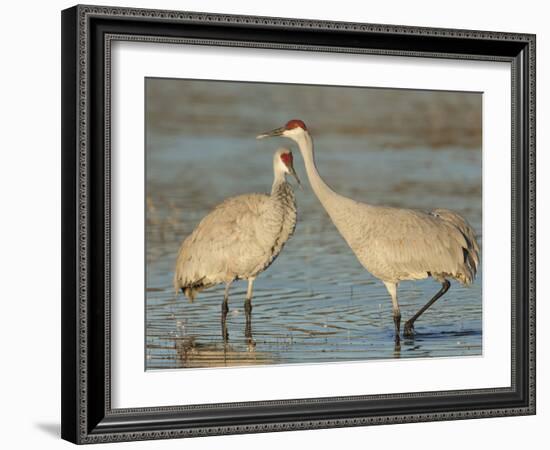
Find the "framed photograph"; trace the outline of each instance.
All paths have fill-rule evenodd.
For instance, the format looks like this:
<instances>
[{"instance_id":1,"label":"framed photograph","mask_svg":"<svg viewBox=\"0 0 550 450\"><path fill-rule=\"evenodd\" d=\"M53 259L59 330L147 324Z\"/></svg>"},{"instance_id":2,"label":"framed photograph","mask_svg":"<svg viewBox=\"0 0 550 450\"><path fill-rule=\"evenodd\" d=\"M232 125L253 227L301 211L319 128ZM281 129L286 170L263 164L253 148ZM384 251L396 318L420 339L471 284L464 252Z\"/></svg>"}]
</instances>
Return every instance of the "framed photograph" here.
<instances>
[{"instance_id":1,"label":"framed photograph","mask_svg":"<svg viewBox=\"0 0 550 450\"><path fill-rule=\"evenodd\" d=\"M535 35L91 6L76 6L62 12L62 437L78 444L535 414Z\"/></svg>"}]
</instances>

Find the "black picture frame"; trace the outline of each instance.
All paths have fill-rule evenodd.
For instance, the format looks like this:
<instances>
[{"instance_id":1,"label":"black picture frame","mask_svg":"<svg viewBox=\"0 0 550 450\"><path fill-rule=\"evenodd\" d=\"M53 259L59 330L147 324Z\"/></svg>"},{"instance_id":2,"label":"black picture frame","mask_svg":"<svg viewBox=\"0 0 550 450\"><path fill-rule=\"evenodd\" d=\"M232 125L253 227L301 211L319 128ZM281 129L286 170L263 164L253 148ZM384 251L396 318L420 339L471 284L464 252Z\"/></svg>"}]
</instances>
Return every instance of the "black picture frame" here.
<instances>
[{"instance_id":1,"label":"black picture frame","mask_svg":"<svg viewBox=\"0 0 550 450\"><path fill-rule=\"evenodd\" d=\"M244 16L79 5L62 11L62 438L75 443L89 443L352 426L535 414L535 35L525 34ZM191 42L195 44L392 55L510 62L512 69L512 212L512 370L510 387L451 391L285 400L227 404L119 409L111 408L110 309L110 45L115 39L153 42Z\"/></svg>"}]
</instances>

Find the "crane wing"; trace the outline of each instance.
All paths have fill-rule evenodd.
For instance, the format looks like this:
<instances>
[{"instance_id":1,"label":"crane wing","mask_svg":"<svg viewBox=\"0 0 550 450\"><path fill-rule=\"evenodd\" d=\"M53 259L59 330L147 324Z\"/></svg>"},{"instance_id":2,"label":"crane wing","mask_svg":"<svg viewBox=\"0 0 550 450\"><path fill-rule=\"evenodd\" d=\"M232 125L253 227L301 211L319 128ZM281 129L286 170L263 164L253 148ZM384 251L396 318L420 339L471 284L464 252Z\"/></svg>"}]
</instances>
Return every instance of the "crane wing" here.
<instances>
[{"instance_id":1,"label":"crane wing","mask_svg":"<svg viewBox=\"0 0 550 450\"><path fill-rule=\"evenodd\" d=\"M198 286L207 287L214 284L229 281L234 278L232 274L244 274L251 264L263 251L257 230L261 229L261 214L269 200L269 196L262 194L247 194L230 198L215 207L208 215L204 217L191 234L186 238L181 247L177 259L174 283L176 289L187 286Z\"/></svg>"},{"instance_id":2,"label":"crane wing","mask_svg":"<svg viewBox=\"0 0 550 450\"><path fill-rule=\"evenodd\" d=\"M396 280L425 278L430 275L442 278L447 276L455 278L464 283L469 284L475 275L479 257L478 253L479 249L475 240L475 233L465 220L457 214L447 210L437 210L431 213L426 213L414 210L391 208L381 208L369 229L370 236L366 252L371 253L367 259L373 262L373 272L384 273L384 277Z\"/></svg>"}]
</instances>

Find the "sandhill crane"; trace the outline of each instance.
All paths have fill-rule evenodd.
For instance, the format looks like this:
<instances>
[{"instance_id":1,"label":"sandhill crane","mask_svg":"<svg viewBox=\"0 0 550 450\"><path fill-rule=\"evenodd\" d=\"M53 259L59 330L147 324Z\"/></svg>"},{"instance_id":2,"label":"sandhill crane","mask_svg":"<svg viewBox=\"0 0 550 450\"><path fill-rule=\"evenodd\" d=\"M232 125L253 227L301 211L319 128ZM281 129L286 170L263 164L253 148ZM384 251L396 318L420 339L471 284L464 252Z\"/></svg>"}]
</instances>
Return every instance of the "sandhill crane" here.
<instances>
[{"instance_id":1,"label":"sandhill crane","mask_svg":"<svg viewBox=\"0 0 550 450\"><path fill-rule=\"evenodd\" d=\"M259 135L258 139L273 136L287 137L296 142L304 160L307 174L313 190L339 232L355 254L361 264L374 276L384 283L391 297L396 345L400 343L400 329L401 315L397 295L397 288L400 281L422 279L431 277L440 282L442 286L435 296L404 324L404 336L412 336L415 322L436 300L446 293L450 286L449 277L466 285L470 284L475 277L479 261L479 248L474 231L464 218L452 211L444 209L436 209L430 212L383 206L376 206L358 202L338 194L327 185L318 173L315 162L312 138L303 120L290 120L285 126Z\"/></svg>"},{"instance_id":2,"label":"sandhill crane","mask_svg":"<svg viewBox=\"0 0 550 450\"><path fill-rule=\"evenodd\" d=\"M251 317L253 284L256 277L271 265L295 230L297 214L295 199L292 187L286 180L286 175L290 174L300 183L293 166L292 152L286 148L279 148L275 153L273 159L274 179L270 195L253 193L236 196L227 199L213 209L197 226L181 245L175 266L174 285L177 293L180 289L192 302L198 292L215 285L225 282L225 292L222 304L222 336L226 342L228 338L226 320L230 285L234 281L240 279L249 281L244 307L246 314L247 335L251 333L250 324Z\"/></svg>"}]
</instances>

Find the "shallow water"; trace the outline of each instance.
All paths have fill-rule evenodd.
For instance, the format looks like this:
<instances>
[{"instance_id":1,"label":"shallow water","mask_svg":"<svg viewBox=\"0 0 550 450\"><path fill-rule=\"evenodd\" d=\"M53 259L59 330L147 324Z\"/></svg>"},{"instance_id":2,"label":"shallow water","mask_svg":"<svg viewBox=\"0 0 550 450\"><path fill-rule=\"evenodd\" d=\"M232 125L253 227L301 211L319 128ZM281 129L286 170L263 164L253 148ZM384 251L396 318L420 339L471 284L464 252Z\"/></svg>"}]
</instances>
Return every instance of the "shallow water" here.
<instances>
[{"instance_id":1,"label":"shallow water","mask_svg":"<svg viewBox=\"0 0 550 450\"><path fill-rule=\"evenodd\" d=\"M288 140L257 141L251 136L218 137L172 133L149 132L147 139L147 214L146 368L154 369L262 364L279 364L393 358L406 358L480 355L482 351L482 331L481 270L472 286L466 288L453 281L450 291L415 322L416 338L403 340L399 352L394 348L391 300L383 284L364 269L338 233L309 186L299 151ZM250 192L269 192L272 181L272 153L280 144L294 149L295 166L304 186L304 191L297 190L298 220L296 232L272 266L255 280L252 318L252 341L245 336L245 315L243 307L247 282L233 282L230 297L228 318L229 342L225 346L221 335L220 316L223 286L203 291L192 304L181 293L175 296L172 286L173 269L179 245L213 206L229 196ZM338 193L367 202L424 209L450 208L465 216L475 229L481 245L481 151L452 145L436 149L417 145L406 149L382 146L367 137L328 133L316 137L316 156L320 173ZM398 294L403 318L402 323L416 312L441 287L434 280L400 283Z\"/></svg>"}]
</instances>

